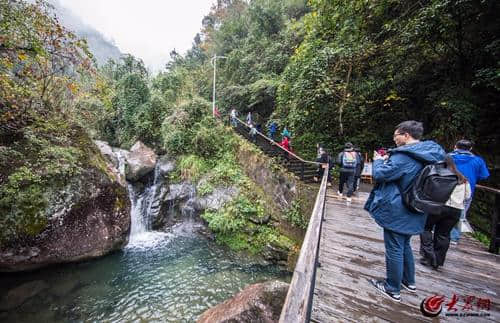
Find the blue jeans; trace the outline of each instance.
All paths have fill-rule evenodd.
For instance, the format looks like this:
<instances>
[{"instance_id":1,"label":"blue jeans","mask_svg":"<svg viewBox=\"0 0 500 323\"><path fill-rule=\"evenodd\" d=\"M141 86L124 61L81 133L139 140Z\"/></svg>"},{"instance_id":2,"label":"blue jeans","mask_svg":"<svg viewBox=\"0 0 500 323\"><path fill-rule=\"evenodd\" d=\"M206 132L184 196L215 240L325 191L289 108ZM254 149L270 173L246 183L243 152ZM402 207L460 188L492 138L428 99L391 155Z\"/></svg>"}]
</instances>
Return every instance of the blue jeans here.
<instances>
[{"instance_id":1,"label":"blue jeans","mask_svg":"<svg viewBox=\"0 0 500 323\"><path fill-rule=\"evenodd\" d=\"M452 229L450 235L450 239L453 241L458 242L459 238L460 240L461 233L459 229L458 228L458 222ZM466 219L466 215L471 204L472 200L472 198L466 200L464 204L465 204L465 208L461 213L460 219L459 221L463 219Z\"/></svg>"},{"instance_id":2,"label":"blue jeans","mask_svg":"<svg viewBox=\"0 0 500 323\"><path fill-rule=\"evenodd\" d=\"M410 243L411 235L400 234L390 230L384 229L384 239L386 259L386 273L387 277L385 283L386 290L393 293L399 293L400 291L402 281L410 285L415 285L415 267L413 255Z\"/></svg>"}]
</instances>

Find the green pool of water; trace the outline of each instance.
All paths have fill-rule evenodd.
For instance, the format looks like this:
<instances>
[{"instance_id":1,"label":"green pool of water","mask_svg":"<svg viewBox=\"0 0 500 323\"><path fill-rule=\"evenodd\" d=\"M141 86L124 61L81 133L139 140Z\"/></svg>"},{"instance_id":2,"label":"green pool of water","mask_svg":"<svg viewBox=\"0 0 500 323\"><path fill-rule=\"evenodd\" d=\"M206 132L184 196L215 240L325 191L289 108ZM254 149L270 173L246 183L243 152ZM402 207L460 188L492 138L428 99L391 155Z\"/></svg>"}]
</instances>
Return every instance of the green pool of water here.
<instances>
[{"instance_id":1,"label":"green pool of water","mask_svg":"<svg viewBox=\"0 0 500 323\"><path fill-rule=\"evenodd\" d=\"M152 235L118 252L100 259L83 263L52 267L31 273L0 275L0 299L5 300L5 296L9 290L34 281L44 281L45 289L16 308L0 312L0 322L147 322L151 321L172 322L192 322L206 309L221 302L250 284L273 279L289 281L291 275L275 266L263 264L250 257L232 252L194 234L180 235L147 233Z\"/></svg>"}]
</instances>

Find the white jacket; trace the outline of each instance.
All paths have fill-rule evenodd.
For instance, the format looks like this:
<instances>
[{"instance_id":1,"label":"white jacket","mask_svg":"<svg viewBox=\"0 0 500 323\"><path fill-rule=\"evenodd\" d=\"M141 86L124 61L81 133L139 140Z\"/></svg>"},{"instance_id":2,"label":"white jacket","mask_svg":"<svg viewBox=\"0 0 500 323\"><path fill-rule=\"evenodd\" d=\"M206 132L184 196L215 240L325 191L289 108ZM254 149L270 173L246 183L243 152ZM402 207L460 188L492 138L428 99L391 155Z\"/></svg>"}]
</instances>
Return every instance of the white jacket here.
<instances>
[{"instance_id":1,"label":"white jacket","mask_svg":"<svg viewBox=\"0 0 500 323\"><path fill-rule=\"evenodd\" d=\"M463 210L465 209L465 201L471 198L471 188L469 182L464 182L466 183L456 185L456 186L453 191L448 200L445 204L447 206L458 209Z\"/></svg>"}]
</instances>

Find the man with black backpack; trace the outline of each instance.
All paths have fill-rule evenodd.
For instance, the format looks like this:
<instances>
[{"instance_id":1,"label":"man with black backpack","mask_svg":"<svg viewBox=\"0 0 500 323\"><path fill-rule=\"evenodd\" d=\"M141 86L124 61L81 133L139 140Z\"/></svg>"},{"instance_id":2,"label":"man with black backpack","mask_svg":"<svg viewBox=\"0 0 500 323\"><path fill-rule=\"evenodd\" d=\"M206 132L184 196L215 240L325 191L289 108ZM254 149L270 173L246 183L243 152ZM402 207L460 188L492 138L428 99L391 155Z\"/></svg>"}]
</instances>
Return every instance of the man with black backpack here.
<instances>
[{"instance_id":1,"label":"man with black backpack","mask_svg":"<svg viewBox=\"0 0 500 323\"><path fill-rule=\"evenodd\" d=\"M351 203L351 197L353 193L354 189L354 183L357 165L360 165L359 154L354 150L352 142L347 142L344 147L345 148L342 152L338 154L337 160L337 164L340 165L340 173L338 193L339 197L343 195L343 190L345 184L347 187L347 201Z\"/></svg>"},{"instance_id":2,"label":"man with black backpack","mask_svg":"<svg viewBox=\"0 0 500 323\"><path fill-rule=\"evenodd\" d=\"M383 157L375 152L374 157L372 175L376 183L365 205L365 209L370 213L378 225L383 228L386 260L386 280L370 280L374 287L385 296L397 302L401 301L400 291L402 287L411 292L416 292L415 279L415 266L410 241L411 235L417 235L423 232L427 216L422 212L412 211L403 204L402 193L406 191L426 164L432 164L444 159L445 153L441 146L432 141L419 141L423 133L423 124L416 121L406 121L399 124L394 132L393 139L398 147L390 151L388 155Z\"/></svg>"}]
</instances>

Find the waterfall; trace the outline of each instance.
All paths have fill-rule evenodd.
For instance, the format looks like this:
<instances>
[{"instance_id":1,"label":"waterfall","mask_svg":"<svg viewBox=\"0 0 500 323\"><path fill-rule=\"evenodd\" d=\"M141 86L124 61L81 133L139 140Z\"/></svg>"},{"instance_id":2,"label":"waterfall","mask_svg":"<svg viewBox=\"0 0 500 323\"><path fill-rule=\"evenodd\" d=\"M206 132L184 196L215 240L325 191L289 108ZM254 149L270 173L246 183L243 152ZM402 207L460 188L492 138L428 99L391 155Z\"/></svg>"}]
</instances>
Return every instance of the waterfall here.
<instances>
[{"instance_id":1,"label":"waterfall","mask_svg":"<svg viewBox=\"0 0 500 323\"><path fill-rule=\"evenodd\" d=\"M127 247L152 247L163 241L170 236L168 233L155 231L151 231L152 221L152 215L156 212L158 212L157 197L163 181L160 175L159 162L155 167L153 180L152 184L147 186L144 190L134 187L134 185L128 182L127 183L129 198L131 202L131 224L129 240ZM125 167L126 159L122 150L117 150L116 155L119 161L119 170L121 175L125 178Z\"/></svg>"}]
</instances>

